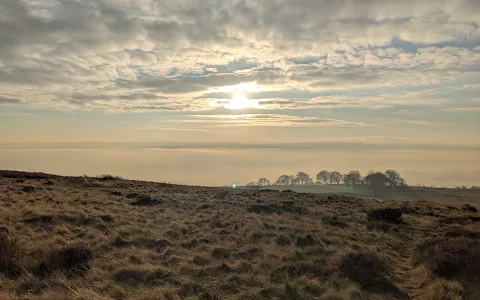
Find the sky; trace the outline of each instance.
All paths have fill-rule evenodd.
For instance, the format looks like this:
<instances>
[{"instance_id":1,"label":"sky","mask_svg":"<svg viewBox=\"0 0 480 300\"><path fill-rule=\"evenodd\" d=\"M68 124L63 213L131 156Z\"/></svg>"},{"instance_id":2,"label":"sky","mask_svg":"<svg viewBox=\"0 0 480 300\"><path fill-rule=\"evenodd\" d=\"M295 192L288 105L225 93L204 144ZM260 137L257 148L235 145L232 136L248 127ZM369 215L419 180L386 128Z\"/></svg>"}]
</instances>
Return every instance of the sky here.
<instances>
[{"instance_id":1,"label":"sky","mask_svg":"<svg viewBox=\"0 0 480 300\"><path fill-rule=\"evenodd\" d=\"M312 176L324 169L345 173L355 168L363 172L396 168L410 184L445 185L480 184L480 0L402 0L341 0L337 1L299 0L1 0L0 5L0 169L39 171L70 175L114 173L128 178L191 184L218 185L249 182L265 176L273 181L280 175L306 171Z\"/></svg>"}]
</instances>

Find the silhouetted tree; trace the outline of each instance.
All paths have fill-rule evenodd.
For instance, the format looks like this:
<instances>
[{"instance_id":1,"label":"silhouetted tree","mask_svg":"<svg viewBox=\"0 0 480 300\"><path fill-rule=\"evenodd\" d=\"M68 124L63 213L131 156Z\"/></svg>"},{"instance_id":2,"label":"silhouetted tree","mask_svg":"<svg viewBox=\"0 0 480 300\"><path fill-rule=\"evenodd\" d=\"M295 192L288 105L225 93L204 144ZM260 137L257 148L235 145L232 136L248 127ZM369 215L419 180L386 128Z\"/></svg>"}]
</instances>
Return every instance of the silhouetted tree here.
<instances>
[{"instance_id":1,"label":"silhouetted tree","mask_svg":"<svg viewBox=\"0 0 480 300\"><path fill-rule=\"evenodd\" d=\"M361 175L359 171L358 171L355 170L350 172L344 176L344 182L348 185L352 185L354 189L356 185L361 183L362 179Z\"/></svg>"},{"instance_id":2,"label":"silhouetted tree","mask_svg":"<svg viewBox=\"0 0 480 300\"><path fill-rule=\"evenodd\" d=\"M298 172L296 176L295 181L296 184L305 185L312 184L313 182L309 175L303 172Z\"/></svg>"},{"instance_id":3,"label":"silhouetted tree","mask_svg":"<svg viewBox=\"0 0 480 300\"><path fill-rule=\"evenodd\" d=\"M375 194L383 194L385 189L385 187L388 183L389 181L388 176L381 172L372 172L374 173L369 173L365 178L365 184L370 187Z\"/></svg>"},{"instance_id":4,"label":"silhouetted tree","mask_svg":"<svg viewBox=\"0 0 480 300\"><path fill-rule=\"evenodd\" d=\"M281 175L274 184L277 185L291 185L293 182L292 177L288 175Z\"/></svg>"},{"instance_id":5,"label":"silhouetted tree","mask_svg":"<svg viewBox=\"0 0 480 300\"><path fill-rule=\"evenodd\" d=\"M292 185L295 184L296 178L294 175L289 175L290 179L290 181Z\"/></svg>"},{"instance_id":6,"label":"silhouetted tree","mask_svg":"<svg viewBox=\"0 0 480 300\"><path fill-rule=\"evenodd\" d=\"M260 178L257 183L258 186L268 186L270 185L270 181L268 179L264 178Z\"/></svg>"},{"instance_id":7,"label":"silhouetted tree","mask_svg":"<svg viewBox=\"0 0 480 300\"><path fill-rule=\"evenodd\" d=\"M324 170L321 171L321 172L317 174L317 182L322 182L327 185L330 179L330 173L328 171Z\"/></svg>"},{"instance_id":8,"label":"silhouetted tree","mask_svg":"<svg viewBox=\"0 0 480 300\"><path fill-rule=\"evenodd\" d=\"M330 183L333 183L340 184L340 183L343 179L343 178L342 174L336 171L334 171L330 173Z\"/></svg>"},{"instance_id":9,"label":"silhouetted tree","mask_svg":"<svg viewBox=\"0 0 480 300\"><path fill-rule=\"evenodd\" d=\"M406 186L405 180L403 179L397 171L392 169L389 169L385 171L385 175L387 176L389 185L392 186L397 187L401 187Z\"/></svg>"}]
</instances>

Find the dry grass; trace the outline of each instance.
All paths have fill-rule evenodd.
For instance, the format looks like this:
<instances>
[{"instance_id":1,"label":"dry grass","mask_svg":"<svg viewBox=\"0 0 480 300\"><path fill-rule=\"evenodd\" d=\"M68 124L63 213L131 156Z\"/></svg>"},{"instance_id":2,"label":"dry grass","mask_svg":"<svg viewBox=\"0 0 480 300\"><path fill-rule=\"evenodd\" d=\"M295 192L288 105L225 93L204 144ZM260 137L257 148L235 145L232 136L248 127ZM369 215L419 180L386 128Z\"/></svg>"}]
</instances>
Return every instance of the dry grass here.
<instances>
[{"instance_id":1,"label":"dry grass","mask_svg":"<svg viewBox=\"0 0 480 300\"><path fill-rule=\"evenodd\" d=\"M428 240L419 245L415 256L415 260L426 265L429 270L439 276L447 278L457 278L463 276L468 276L469 278L476 277L480 278L480 241L477 239L471 239L466 237L444 238Z\"/></svg>"},{"instance_id":2,"label":"dry grass","mask_svg":"<svg viewBox=\"0 0 480 300\"><path fill-rule=\"evenodd\" d=\"M427 286L420 296L421 300L462 300L463 298L462 294L464 289L461 283L457 281L449 281L442 279L440 279Z\"/></svg>"},{"instance_id":3,"label":"dry grass","mask_svg":"<svg viewBox=\"0 0 480 300\"><path fill-rule=\"evenodd\" d=\"M113 176L87 177L63 177L38 173L0 172L0 299L74 299L172 299L374 299L476 299L480 281L470 280L478 269L478 239L480 235L479 214L473 210L424 202L380 202L350 197L301 194L290 192L241 190L180 186L157 183L130 181ZM418 275L410 260L425 268L425 274ZM413 286L418 281L423 285Z\"/></svg>"}]
</instances>

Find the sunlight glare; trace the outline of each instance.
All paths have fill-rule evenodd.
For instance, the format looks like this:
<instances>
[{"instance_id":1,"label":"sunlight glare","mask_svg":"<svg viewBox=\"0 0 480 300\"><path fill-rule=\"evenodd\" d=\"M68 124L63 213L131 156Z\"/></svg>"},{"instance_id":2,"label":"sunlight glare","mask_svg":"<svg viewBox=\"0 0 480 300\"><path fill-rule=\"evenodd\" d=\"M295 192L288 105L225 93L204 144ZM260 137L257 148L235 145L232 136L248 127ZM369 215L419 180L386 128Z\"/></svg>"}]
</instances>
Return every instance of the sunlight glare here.
<instances>
[{"instance_id":1,"label":"sunlight glare","mask_svg":"<svg viewBox=\"0 0 480 300\"><path fill-rule=\"evenodd\" d=\"M257 100L248 99L246 95L243 93L236 93L232 100L225 105L225 108L233 110L239 109L252 108L258 108L259 104Z\"/></svg>"}]
</instances>

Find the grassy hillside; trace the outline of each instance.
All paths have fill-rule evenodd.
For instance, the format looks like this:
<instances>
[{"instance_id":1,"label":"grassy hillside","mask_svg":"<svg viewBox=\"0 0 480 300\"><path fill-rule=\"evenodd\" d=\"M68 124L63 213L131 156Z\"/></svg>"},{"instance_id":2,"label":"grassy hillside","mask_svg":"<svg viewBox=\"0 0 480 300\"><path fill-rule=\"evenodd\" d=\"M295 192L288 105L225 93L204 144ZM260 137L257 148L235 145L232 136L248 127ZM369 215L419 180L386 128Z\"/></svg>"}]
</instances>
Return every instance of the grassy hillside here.
<instances>
[{"instance_id":1,"label":"grassy hillside","mask_svg":"<svg viewBox=\"0 0 480 300\"><path fill-rule=\"evenodd\" d=\"M302 194L290 191L246 190L184 186L124 180L109 176L98 178L64 177L34 173L0 171L0 299L289 299L480 299L480 215L473 206L448 206L426 202L383 202L340 195Z\"/></svg>"},{"instance_id":2,"label":"grassy hillside","mask_svg":"<svg viewBox=\"0 0 480 300\"><path fill-rule=\"evenodd\" d=\"M274 185L263 187L240 187L243 189L249 189L253 190L264 189L269 189L281 191L290 190L301 193L338 194L348 196L352 196L364 198L372 198L380 200L415 201L425 201L434 202L442 204L461 204L480 205L480 190L476 189L461 189L439 188L420 187L394 188L385 188L384 195L380 196L375 194L371 191L365 190L360 186L355 189L342 184L333 184L331 185Z\"/></svg>"}]
</instances>

